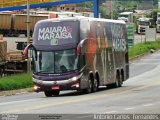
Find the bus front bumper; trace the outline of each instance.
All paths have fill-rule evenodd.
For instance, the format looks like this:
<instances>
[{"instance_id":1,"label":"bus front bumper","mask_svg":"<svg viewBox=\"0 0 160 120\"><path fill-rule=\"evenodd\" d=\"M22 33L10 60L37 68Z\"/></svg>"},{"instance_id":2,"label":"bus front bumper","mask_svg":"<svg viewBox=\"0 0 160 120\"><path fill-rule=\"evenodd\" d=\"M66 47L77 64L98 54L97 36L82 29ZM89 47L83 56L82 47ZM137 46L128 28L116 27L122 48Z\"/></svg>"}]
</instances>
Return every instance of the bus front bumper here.
<instances>
[{"instance_id":1,"label":"bus front bumper","mask_svg":"<svg viewBox=\"0 0 160 120\"><path fill-rule=\"evenodd\" d=\"M79 90L80 88L80 81L82 74L80 74L80 75L67 80L50 81L46 81L40 80L33 78L32 77L34 85L34 90L35 92L46 91L59 90L57 91L70 90Z\"/></svg>"}]
</instances>

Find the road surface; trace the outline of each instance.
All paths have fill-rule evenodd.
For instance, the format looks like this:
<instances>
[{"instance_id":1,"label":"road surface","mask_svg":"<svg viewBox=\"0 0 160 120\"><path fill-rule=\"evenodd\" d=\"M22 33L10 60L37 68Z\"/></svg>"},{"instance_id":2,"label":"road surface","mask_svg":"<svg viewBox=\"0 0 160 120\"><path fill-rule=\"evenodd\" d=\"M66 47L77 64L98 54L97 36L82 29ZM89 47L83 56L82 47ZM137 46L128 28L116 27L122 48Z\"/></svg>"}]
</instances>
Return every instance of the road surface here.
<instances>
[{"instance_id":1,"label":"road surface","mask_svg":"<svg viewBox=\"0 0 160 120\"><path fill-rule=\"evenodd\" d=\"M115 89L111 89L101 88L99 92L88 94L81 94L74 91L61 92L59 97L48 97L50 98L45 97L43 93L31 93L23 94L12 96L0 96L0 113L23 113L27 114L32 113L37 114L35 113L41 114L39 113L47 114L51 113L52 114L86 114L83 116L93 114L113 114L122 113L126 114L129 113L133 114L140 113L160 114L160 97L159 93L160 89L160 51L157 51L156 53L148 55L138 60L130 62L130 79L123 83L123 87Z\"/></svg>"}]
</instances>

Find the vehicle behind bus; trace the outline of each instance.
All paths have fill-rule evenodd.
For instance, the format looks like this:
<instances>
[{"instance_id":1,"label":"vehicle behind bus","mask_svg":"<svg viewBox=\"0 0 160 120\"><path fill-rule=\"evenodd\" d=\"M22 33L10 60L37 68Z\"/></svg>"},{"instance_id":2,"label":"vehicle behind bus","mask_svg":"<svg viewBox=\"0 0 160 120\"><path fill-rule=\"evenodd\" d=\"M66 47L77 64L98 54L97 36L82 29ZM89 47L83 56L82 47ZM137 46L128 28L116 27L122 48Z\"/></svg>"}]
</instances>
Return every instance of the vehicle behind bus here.
<instances>
[{"instance_id":1,"label":"vehicle behind bus","mask_svg":"<svg viewBox=\"0 0 160 120\"><path fill-rule=\"evenodd\" d=\"M137 33L141 34L145 34L146 29L152 28L155 27L154 22L152 18L139 18L137 24Z\"/></svg>"},{"instance_id":2,"label":"vehicle behind bus","mask_svg":"<svg viewBox=\"0 0 160 120\"><path fill-rule=\"evenodd\" d=\"M44 91L45 95L48 97L55 95L59 95L60 91L67 90L75 90L88 93L97 91L100 86L117 87L121 87L123 82L129 78L129 70L128 51L127 34L126 29L126 25L124 21L112 20L101 19L82 17L74 17L72 18L67 18L47 20L43 20L38 22L35 27L33 37L33 42L28 48L31 54L32 58L33 80L34 86L34 90L37 92Z\"/></svg>"}]
</instances>

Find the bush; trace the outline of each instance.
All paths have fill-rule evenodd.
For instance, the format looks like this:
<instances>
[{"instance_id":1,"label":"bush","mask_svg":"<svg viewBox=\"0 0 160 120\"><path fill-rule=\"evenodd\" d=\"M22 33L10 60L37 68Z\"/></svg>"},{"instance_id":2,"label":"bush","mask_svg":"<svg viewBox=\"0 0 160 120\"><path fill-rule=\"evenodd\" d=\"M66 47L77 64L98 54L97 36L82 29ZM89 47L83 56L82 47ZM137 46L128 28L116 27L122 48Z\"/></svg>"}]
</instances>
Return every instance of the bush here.
<instances>
[{"instance_id":1,"label":"bush","mask_svg":"<svg viewBox=\"0 0 160 120\"><path fill-rule=\"evenodd\" d=\"M136 57L136 56L144 54L148 52L152 49L157 50L155 49L160 49L160 40L158 40L156 41L143 43L137 44L134 46L130 48L129 49L129 57L130 59Z\"/></svg>"},{"instance_id":2,"label":"bush","mask_svg":"<svg viewBox=\"0 0 160 120\"><path fill-rule=\"evenodd\" d=\"M0 78L0 91L9 90L13 90L18 89L31 87L32 85L32 78L31 74L23 73L25 74L20 74L9 76L5 76L7 77Z\"/></svg>"}]
</instances>

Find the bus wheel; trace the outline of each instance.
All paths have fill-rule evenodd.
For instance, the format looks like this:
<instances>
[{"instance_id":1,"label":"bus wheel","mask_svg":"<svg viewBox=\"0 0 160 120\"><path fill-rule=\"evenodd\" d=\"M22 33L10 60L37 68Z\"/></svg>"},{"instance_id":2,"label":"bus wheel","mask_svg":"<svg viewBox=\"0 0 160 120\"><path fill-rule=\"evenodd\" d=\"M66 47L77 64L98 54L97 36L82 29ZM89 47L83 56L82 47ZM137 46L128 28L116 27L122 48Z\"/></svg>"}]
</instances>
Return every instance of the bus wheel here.
<instances>
[{"instance_id":1,"label":"bus wheel","mask_svg":"<svg viewBox=\"0 0 160 120\"><path fill-rule=\"evenodd\" d=\"M98 80L96 79L94 79L93 84L93 92L99 91L98 90L98 85L99 87Z\"/></svg>"},{"instance_id":2,"label":"bus wheel","mask_svg":"<svg viewBox=\"0 0 160 120\"><path fill-rule=\"evenodd\" d=\"M48 97L52 97L53 93L52 95L52 91L44 91L45 96Z\"/></svg>"},{"instance_id":3,"label":"bus wheel","mask_svg":"<svg viewBox=\"0 0 160 120\"><path fill-rule=\"evenodd\" d=\"M123 82L122 79L123 76L121 75L119 80L118 83L118 87L122 87Z\"/></svg>"},{"instance_id":4,"label":"bus wheel","mask_svg":"<svg viewBox=\"0 0 160 120\"><path fill-rule=\"evenodd\" d=\"M59 95L60 91L58 90L54 91L52 91L52 95L57 96Z\"/></svg>"},{"instance_id":5,"label":"bus wheel","mask_svg":"<svg viewBox=\"0 0 160 120\"><path fill-rule=\"evenodd\" d=\"M93 83L91 79L89 79L88 82L88 88L83 91L86 93L91 93L93 89Z\"/></svg>"},{"instance_id":6,"label":"bus wheel","mask_svg":"<svg viewBox=\"0 0 160 120\"><path fill-rule=\"evenodd\" d=\"M114 84L114 88L118 88L119 86L119 79L117 74L116 76L116 80Z\"/></svg>"}]
</instances>

